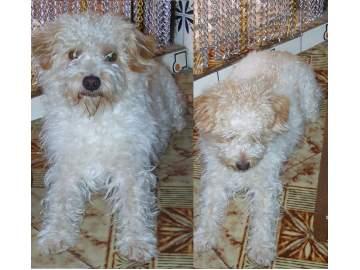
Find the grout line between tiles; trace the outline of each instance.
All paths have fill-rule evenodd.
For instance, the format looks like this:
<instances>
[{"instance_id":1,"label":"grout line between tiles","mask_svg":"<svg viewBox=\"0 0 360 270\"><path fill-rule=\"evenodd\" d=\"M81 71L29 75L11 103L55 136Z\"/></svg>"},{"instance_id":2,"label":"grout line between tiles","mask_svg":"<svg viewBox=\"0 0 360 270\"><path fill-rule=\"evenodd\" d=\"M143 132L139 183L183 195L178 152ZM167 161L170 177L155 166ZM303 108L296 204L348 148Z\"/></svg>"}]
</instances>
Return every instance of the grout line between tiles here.
<instances>
[{"instance_id":1,"label":"grout line between tiles","mask_svg":"<svg viewBox=\"0 0 360 270\"><path fill-rule=\"evenodd\" d=\"M106 253L105 260L105 265L104 263L105 268L108 268L108 265L110 253L112 242L113 225L113 218L114 218L112 214L110 220L110 225L108 233L108 240Z\"/></svg>"},{"instance_id":2,"label":"grout line between tiles","mask_svg":"<svg viewBox=\"0 0 360 270\"><path fill-rule=\"evenodd\" d=\"M231 268L230 265L227 264L225 260L221 255L221 254L216 248L212 248L212 249L217 256L219 259L220 257L220 259L225 266L229 269Z\"/></svg>"}]
</instances>

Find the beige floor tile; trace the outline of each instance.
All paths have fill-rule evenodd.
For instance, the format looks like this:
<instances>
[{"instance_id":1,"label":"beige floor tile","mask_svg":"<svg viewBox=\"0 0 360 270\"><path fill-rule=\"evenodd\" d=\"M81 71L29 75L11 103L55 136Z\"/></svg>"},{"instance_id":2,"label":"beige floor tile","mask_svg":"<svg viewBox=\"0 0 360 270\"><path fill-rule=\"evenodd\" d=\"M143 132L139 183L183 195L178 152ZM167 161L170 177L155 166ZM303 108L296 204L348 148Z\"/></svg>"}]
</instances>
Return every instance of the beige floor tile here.
<instances>
[{"instance_id":1,"label":"beige floor tile","mask_svg":"<svg viewBox=\"0 0 360 270\"><path fill-rule=\"evenodd\" d=\"M320 163L321 153L319 153L309 158L304 160L286 171L284 173L281 177L283 181L286 185L317 188L318 179Z\"/></svg>"}]
</instances>

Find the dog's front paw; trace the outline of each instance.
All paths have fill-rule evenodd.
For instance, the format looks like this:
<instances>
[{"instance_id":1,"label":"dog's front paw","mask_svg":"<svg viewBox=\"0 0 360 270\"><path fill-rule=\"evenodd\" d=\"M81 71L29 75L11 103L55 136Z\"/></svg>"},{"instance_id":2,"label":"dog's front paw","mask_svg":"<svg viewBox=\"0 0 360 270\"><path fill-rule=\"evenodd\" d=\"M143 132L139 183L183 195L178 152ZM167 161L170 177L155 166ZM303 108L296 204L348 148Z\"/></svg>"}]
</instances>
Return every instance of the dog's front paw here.
<instances>
[{"instance_id":1,"label":"dog's front paw","mask_svg":"<svg viewBox=\"0 0 360 270\"><path fill-rule=\"evenodd\" d=\"M144 239L140 239L135 236L135 237L119 240L116 243L116 248L120 253L122 255L126 257L130 260L132 260L140 262L147 262L151 260L152 258L156 256L156 243L155 239L151 239L151 241L148 241Z\"/></svg>"},{"instance_id":2,"label":"dog's front paw","mask_svg":"<svg viewBox=\"0 0 360 270\"><path fill-rule=\"evenodd\" d=\"M194 236L194 248L196 252L200 252L208 250L216 246L216 234L200 229L199 229L195 231Z\"/></svg>"},{"instance_id":3,"label":"dog's front paw","mask_svg":"<svg viewBox=\"0 0 360 270\"><path fill-rule=\"evenodd\" d=\"M275 248L260 246L262 245L258 245L258 246L249 248L247 254L249 259L259 265L264 266L271 266L271 264L275 258L276 252L275 253Z\"/></svg>"},{"instance_id":4,"label":"dog's front paw","mask_svg":"<svg viewBox=\"0 0 360 270\"><path fill-rule=\"evenodd\" d=\"M38 240L38 246L40 253L44 255L48 255L62 252L75 245L77 238L69 234L63 232L51 233L45 232L43 231L39 233Z\"/></svg>"}]
</instances>

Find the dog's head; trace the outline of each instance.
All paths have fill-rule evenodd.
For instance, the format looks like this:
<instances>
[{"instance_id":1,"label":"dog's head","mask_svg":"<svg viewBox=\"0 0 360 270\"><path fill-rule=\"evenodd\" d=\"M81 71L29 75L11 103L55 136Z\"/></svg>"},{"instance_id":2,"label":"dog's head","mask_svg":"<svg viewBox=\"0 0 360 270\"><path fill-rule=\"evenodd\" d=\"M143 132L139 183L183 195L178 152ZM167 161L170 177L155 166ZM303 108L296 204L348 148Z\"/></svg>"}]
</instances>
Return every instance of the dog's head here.
<instances>
[{"instance_id":1,"label":"dog's head","mask_svg":"<svg viewBox=\"0 0 360 270\"><path fill-rule=\"evenodd\" d=\"M39 71L40 83L45 91L54 91L58 93L48 93L64 97L73 106L81 106L92 116L98 111L99 107L110 105L119 100L127 89L127 81L130 73L146 73L154 62L150 60L154 54L155 44L153 40L136 30L134 25L118 16L104 15L87 15L62 15L55 21L34 32L32 36L32 59Z\"/></svg>"},{"instance_id":2,"label":"dog's head","mask_svg":"<svg viewBox=\"0 0 360 270\"><path fill-rule=\"evenodd\" d=\"M208 143L207 145L213 150L222 164L236 171L246 171L257 165L266 152L268 144L279 134L287 130L287 123L289 111L289 100L284 96L274 95L269 89L271 86L271 79L259 78L259 79L241 83L228 81L223 83L194 100L194 112L195 124L201 135Z\"/></svg>"}]
</instances>

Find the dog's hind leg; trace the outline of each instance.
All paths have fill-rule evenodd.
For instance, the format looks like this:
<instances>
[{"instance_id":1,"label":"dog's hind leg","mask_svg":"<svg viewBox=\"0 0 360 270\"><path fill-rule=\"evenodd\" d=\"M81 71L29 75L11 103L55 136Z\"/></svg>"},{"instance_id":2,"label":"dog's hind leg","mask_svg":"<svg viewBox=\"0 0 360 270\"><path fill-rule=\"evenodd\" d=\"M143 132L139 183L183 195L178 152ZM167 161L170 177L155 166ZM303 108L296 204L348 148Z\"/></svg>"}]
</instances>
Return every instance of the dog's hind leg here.
<instances>
[{"instance_id":1,"label":"dog's hind leg","mask_svg":"<svg viewBox=\"0 0 360 270\"><path fill-rule=\"evenodd\" d=\"M312 70L310 66L305 66L301 72L300 90L302 98L302 107L306 120L312 122L317 120L319 116L319 108L322 96L322 92L320 87L316 80L315 74L313 70Z\"/></svg>"},{"instance_id":2,"label":"dog's hind leg","mask_svg":"<svg viewBox=\"0 0 360 270\"><path fill-rule=\"evenodd\" d=\"M185 115L186 111L186 106L185 102L184 97L180 92L180 90L177 90L174 107L173 114L173 125L176 130L177 131L181 131L186 125Z\"/></svg>"},{"instance_id":3,"label":"dog's hind leg","mask_svg":"<svg viewBox=\"0 0 360 270\"><path fill-rule=\"evenodd\" d=\"M164 77L163 86L165 91L167 107L171 115L172 127L176 129L176 131L181 131L185 127L186 123L185 119L186 107L186 102L183 94L176 84L174 80L171 75L167 71Z\"/></svg>"}]
</instances>

